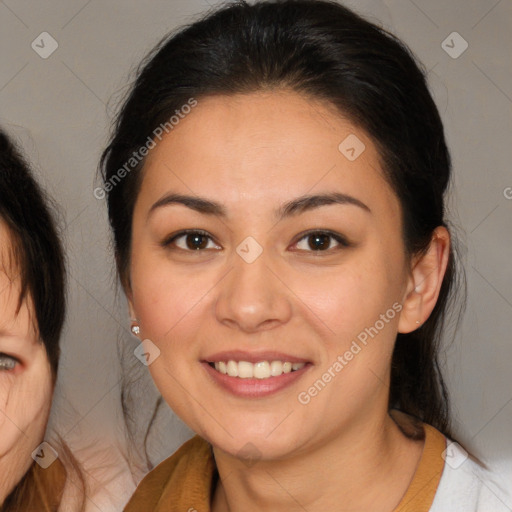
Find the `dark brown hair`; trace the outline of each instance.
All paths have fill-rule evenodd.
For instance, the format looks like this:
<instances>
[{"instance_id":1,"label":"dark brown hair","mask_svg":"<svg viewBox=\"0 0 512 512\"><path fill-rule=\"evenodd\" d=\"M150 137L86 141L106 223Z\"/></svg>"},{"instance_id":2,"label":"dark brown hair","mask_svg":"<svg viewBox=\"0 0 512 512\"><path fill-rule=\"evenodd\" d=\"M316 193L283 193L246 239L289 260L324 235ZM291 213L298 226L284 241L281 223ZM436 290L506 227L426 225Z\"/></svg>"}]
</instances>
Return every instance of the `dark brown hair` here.
<instances>
[{"instance_id":1,"label":"dark brown hair","mask_svg":"<svg viewBox=\"0 0 512 512\"><path fill-rule=\"evenodd\" d=\"M128 287L133 209L142 180L143 160L112 187L108 186L135 151L142 147L155 128L166 121L192 97L200 103L202 97L287 88L309 97L325 100L371 136L379 151L385 176L399 199L402 211L404 245L409 257L421 254L428 249L434 229L439 226L446 226L444 195L450 182L451 164L440 116L428 88L425 72L406 45L387 31L334 1L324 0L281 0L250 3L239 1L218 7L199 20L166 37L139 66L137 77L117 117L112 138L101 159L101 171L108 197L108 214L113 233L116 260L121 282ZM398 334L392 361L389 406L404 411L450 435L448 396L438 357L442 331L453 291L458 287L454 250L451 245L447 269L436 306L427 321L412 333Z\"/></svg>"}]
</instances>

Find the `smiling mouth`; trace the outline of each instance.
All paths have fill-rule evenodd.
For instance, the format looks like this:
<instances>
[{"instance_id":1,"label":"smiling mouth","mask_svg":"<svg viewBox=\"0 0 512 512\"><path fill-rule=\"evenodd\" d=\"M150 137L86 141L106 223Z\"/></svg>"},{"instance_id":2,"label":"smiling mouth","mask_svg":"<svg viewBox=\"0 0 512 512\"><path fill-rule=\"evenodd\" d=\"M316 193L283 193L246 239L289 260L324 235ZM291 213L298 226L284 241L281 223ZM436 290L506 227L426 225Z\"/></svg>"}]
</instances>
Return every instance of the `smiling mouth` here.
<instances>
[{"instance_id":1,"label":"smiling mouth","mask_svg":"<svg viewBox=\"0 0 512 512\"><path fill-rule=\"evenodd\" d=\"M208 362L209 365L221 374L242 379L266 379L297 371L303 368L306 363L295 363L284 361L275 360L271 361L261 361L253 364L252 362L231 360L227 361Z\"/></svg>"}]
</instances>

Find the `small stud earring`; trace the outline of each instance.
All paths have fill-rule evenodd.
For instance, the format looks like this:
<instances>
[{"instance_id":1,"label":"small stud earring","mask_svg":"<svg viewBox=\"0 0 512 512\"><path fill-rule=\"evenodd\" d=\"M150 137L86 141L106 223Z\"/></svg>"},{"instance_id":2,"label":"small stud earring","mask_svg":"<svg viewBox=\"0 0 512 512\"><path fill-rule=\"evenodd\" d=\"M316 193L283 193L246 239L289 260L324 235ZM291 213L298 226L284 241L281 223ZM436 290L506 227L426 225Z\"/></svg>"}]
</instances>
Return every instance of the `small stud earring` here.
<instances>
[{"instance_id":1,"label":"small stud earring","mask_svg":"<svg viewBox=\"0 0 512 512\"><path fill-rule=\"evenodd\" d=\"M420 321L418 320L417 319L416 324L420 324Z\"/></svg>"},{"instance_id":2,"label":"small stud earring","mask_svg":"<svg viewBox=\"0 0 512 512\"><path fill-rule=\"evenodd\" d=\"M135 324L136 325L132 325L131 330L132 333L136 336L138 336L140 333L140 328L139 326Z\"/></svg>"}]
</instances>

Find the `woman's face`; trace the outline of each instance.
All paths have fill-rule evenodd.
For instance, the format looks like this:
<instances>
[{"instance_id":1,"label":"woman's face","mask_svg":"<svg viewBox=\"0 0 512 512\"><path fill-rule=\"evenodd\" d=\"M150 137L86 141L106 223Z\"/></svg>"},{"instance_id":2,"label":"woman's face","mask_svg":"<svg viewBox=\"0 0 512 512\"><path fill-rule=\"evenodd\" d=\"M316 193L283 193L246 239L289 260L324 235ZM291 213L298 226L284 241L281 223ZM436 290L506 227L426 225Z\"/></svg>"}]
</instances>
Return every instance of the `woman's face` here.
<instances>
[{"instance_id":1,"label":"woman's face","mask_svg":"<svg viewBox=\"0 0 512 512\"><path fill-rule=\"evenodd\" d=\"M0 220L0 414L0 504L26 472L33 461L31 454L42 441L48 418L53 387L51 370L44 345L40 343L34 324L35 320L32 307L25 299L17 313L20 284L19 272L9 255L11 250L11 239L5 223Z\"/></svg>"},{"instance_id":2,"label":"woman's face","mask_svg":"<svg viewBox=\"0 0 512 512\"><path fill-rule=\"evenodd\" d=\"M191 428L221 449L234 455L252 451L262 458L286 457L335 438L341 431L366 425L387 407L391 355L399 323L401 302L410 290L409 270L404 251L399 201L383 177L376 148L366 133L324 104L306 99L294 92L280 92L207 97L149 152L139 196L134 209L129 296L131 312L141 326L140 339L148 339L149 369L164 399ZM189 206L172 200L174 195L189 196ZM337 202L306 197L339 195ZM183 230L200 231L205 234L180 234Z\"/></svg>"}]
</instances>

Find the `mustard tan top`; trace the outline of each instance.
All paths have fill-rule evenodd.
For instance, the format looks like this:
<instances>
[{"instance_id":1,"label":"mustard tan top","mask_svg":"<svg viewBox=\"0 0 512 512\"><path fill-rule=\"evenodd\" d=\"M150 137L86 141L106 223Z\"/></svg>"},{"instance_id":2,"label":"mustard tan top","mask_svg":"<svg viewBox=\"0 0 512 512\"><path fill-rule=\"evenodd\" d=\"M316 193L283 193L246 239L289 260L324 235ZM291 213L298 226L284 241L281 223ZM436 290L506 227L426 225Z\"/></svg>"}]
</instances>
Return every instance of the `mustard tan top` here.
<instances>
[{"instance_id":1,"label":"mustard tan top","mask_svg":"<svg viewBox=\"0 0 512 512\"><path fill-rule=\"evenodd\" d=\"M195 509L200 512L210 512L210 506L218 476L211 445L199 436L195 436L181 446L177 452L154 468L140 483L132 497L124 509L124 512L184 512ZM399 504L393 512L429 512L443 471L444 461L442 454L446 447L446 437L429 424L422 424L425 435L425 442L421 458L409 487Z\"/></svg>"}]
</instances>

